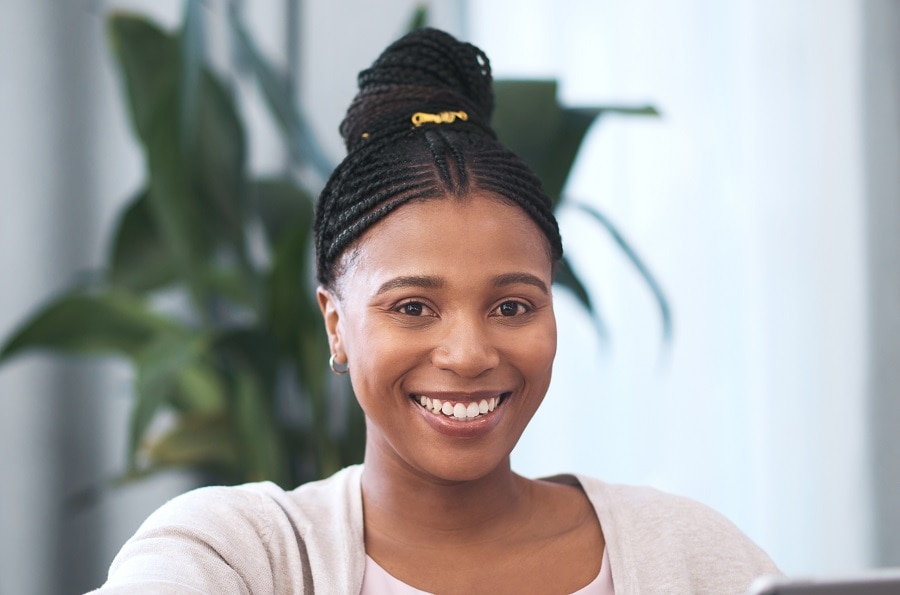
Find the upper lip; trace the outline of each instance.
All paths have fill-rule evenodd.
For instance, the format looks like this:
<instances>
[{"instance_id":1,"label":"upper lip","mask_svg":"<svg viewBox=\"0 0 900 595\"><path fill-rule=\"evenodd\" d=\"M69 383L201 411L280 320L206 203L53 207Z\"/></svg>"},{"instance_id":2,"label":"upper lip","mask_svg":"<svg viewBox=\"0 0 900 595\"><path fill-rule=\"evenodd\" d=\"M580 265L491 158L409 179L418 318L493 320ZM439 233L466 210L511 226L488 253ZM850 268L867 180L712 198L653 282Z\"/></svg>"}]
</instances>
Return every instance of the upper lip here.
<instances>
[{"instance_id":1,"label":"upper lip","mask_svg":"<svg viewBox=\"0 0 900 595\"><path fill-rule=\"evenodd\" d=\"M501 396L510 391L502 390L457 391L412 391L411 394L417 397L424 396L434 399L438 399L442 401L465 402L475 402Z\"/></svg>"}]
</instances>

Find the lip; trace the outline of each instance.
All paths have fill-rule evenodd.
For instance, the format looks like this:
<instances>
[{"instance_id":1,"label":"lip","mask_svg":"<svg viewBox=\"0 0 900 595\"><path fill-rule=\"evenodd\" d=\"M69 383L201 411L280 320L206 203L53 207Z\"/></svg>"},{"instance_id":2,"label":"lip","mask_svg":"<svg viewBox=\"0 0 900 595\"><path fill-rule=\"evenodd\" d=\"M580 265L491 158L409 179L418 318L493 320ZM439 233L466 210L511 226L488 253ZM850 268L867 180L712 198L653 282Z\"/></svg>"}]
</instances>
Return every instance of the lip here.
<instances>
[{"instance_id":1,"label":"lip","mask_svg":"<svg viewBox=\"0 0 900 595\"><path fill-rule=\"evenodd\" d=\"M453 438L477 438L488 433L498 425L504 416L505 404L512 396L511 391L481 391L468 393L450 392L433 392L423 391L410 393L409 397L410 403L430 426L440 433ZM412 395L423 395L445 401L453 401L461 403L470 403L494 397L501 397L501 402L494 410L470 420L460 420L442 415L429 412L413 399Z\"/></svg>"}]
</instances>

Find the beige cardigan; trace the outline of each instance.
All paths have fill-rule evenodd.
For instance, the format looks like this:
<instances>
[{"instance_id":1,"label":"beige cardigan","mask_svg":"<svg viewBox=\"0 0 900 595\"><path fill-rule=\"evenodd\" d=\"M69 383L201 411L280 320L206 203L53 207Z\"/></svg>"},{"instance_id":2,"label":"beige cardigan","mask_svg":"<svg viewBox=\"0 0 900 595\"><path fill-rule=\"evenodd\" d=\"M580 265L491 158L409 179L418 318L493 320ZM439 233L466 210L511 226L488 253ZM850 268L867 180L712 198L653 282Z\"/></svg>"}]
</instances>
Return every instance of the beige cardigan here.
<instances>
[{"instance_id":1,"label":"beige cardigan","mask_svg":"<svg viewBox=\"0 0 900 595\"><path fill-rule=\"evenodd\" d=\"M291 593L352 594L360 592L365 564L362 503L360 485L361 465L344 469L328 479L303 485L289 493L268 482L232 487L204 487L175 498L151 515L121 550L110 567L108 582L95 593L242 593L282 595ZM586 476L560 475L548 480L582 485L596 510L606 541L616 594L744 593L755 577L779 572L770 559L729 521L703 504L648 488L611 485Z\"/></svg>"}]
</instances>

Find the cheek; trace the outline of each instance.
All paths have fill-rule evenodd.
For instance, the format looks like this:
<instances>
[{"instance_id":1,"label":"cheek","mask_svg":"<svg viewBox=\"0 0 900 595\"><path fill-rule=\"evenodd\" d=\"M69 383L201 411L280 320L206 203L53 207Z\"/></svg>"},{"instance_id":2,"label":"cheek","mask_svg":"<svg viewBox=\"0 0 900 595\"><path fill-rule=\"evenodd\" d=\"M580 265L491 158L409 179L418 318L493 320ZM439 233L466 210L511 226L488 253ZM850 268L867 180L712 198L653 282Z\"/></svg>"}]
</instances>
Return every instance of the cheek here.
<instances>
[{"instance_id":1,"label":"cheek","mask_svg":"<svg viewBox=\"0 0 900 595\"><path fill-rule=\"evenodd\" d=\"M549 384L550 376L557 349L557 339L555 318L552 318L526 335L518 335L510 343L508 352L531 383L539 385Z\"/></svg>"},{"instance_id":2,"label":"cheek","mask_svg":"<svg viewBox=\"0 0 900 595\"><path fill-rule=\"evenodd\" d=\"M393 391L410 367L421 360L420 347L400 333L377 324L370 318L360 317L353 319L354 324L345 324L345 348L350 364L350 379L355 393L364 407L366 402L383 399Z\"/></svg>"}]
</instances>

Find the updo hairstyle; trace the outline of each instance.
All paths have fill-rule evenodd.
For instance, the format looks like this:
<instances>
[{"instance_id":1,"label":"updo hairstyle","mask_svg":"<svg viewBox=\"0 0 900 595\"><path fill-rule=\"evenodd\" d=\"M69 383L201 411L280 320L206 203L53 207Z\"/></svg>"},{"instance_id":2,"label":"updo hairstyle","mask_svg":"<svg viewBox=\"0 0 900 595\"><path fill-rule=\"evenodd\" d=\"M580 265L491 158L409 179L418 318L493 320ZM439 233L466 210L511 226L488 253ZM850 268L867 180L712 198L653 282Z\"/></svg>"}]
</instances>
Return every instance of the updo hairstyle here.
<instances>
[{"instance_id":1,"label":"updo hairstyle","mask_svg":"<svg viewBox=\"0 0 900 595\"><path fill-rule=\"evenodd\" d=\"M562 245L551 202L533 171L499 141L490 124L494 101L490 66L487 56L475 46L460 41L439 30L429 28L413 31L388 47L372 66L358 74L359 90L339 128L349 153L332 174L317 202L314 225L318 282L331 290L340 274L341 255L368 229L402 205L413 201L450 196L462 198L477 190L496 194L499 199L521 207L535 222L547 238L553 263L562 256Z\"/></svg>"}]
</instances>

